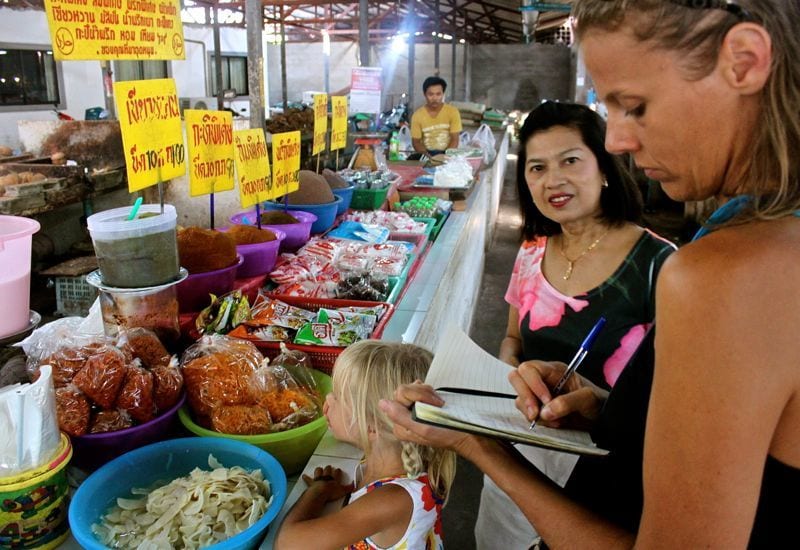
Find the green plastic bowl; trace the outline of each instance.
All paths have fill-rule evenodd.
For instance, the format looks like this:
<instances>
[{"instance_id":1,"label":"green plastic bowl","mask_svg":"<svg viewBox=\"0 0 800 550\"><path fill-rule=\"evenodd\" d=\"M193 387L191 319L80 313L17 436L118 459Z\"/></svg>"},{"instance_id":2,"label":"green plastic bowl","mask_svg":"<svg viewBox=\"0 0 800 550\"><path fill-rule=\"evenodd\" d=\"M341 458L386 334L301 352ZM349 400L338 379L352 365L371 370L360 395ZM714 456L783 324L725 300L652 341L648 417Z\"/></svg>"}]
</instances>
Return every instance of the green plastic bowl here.
<instances>
[{"instance_id":1,"label":"green plastic bowl","mask_svg":"<svg viewBox=\"0 0 800 550\"><path fill-rule=\"evenodd\" d=\"M215 437L231 439L246 442L265 450L275 457L283 467L288 476L299 472L304 468L327 429L327 419L323 416L305 425L282 432L254 435L240 435L226 434L207 429L195 423L192 418L190 409L185 404L178 412L181 423L193 434L203 437ZM321 394L325 397L332 389L332 380L330 376L314 369L314 376Z\"/></svg>"}]
</instances>

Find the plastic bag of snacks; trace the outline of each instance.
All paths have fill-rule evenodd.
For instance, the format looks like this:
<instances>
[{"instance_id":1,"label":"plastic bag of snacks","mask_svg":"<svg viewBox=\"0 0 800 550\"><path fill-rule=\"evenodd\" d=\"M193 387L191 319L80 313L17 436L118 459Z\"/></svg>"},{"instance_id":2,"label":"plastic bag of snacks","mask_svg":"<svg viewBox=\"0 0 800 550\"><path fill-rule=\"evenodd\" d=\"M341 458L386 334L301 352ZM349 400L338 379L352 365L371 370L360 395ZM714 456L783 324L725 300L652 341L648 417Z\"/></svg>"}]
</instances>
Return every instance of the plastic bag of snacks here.
<instances>
[{"instance_id":1,"label":"plastic bag of snacks","mask_svg":"<svg viewBox=\"0 0 800 550\"><path fill-rule=\"evenodd\" d=\"M310 356L304 352L299 350L290 350L284 343L280 343L280 354L271 361L271 365L282 367L287 370L297 383L308 392L312 394L318 394L318 390L316 380L312 372L312 364Z\"/></svg>"},{"instance_id":2,"label":"plastic bag of snacks","mask_svg":"<svg viewBox=\"0 0 800 550\"><path fill-rule=\"evenodd\" d=\"M359 313L341 314L337 311L320 309L315 322L309 323L300 329L295 338L295 344L346 347L360 340L369 338L376 322L376 316Z\"/></svg>"},{"instance_id":3,"label":"plastic bag of snacks","mask_svg":"<svg viewBox=\"0 0 800 550\"><path fill-rule=\"evenodd\" d=\"M214 408L221 406L248 404L250 397L248 382L249 378L264 358L254 345L244 340L215 334L203 337L185 351L181 359L181 366L186 386L188 403L200 421L208 421Z\"/></svg>"},{"instance_id":4,"label":"plastic bag of snacks","mask_svg":"<svg viewBox=\"0 0 800 550\"><path fill-rule=\"evenodd\" d=\"M320 411L318 394L309 392L298 383L285 367L266 363L251 376L251 385L257 404L268 411L273 423L273 431L282 431L303 425L319 417Z\"/></svg>"},{"instance_id":5,"label":"plastic bag of snacks","mask_svg":"<svg viewBox=\"0 0 800 550\"><path fill-rule=\"evenodd\" d=\"M337 287L337 298L344 299L372 301L382 301L386 299L389 293L389 285L388 278L385 274L379 273L371 273L368 271L353 271L351 272L343 273Z\"/></svg>"}]
</instances>

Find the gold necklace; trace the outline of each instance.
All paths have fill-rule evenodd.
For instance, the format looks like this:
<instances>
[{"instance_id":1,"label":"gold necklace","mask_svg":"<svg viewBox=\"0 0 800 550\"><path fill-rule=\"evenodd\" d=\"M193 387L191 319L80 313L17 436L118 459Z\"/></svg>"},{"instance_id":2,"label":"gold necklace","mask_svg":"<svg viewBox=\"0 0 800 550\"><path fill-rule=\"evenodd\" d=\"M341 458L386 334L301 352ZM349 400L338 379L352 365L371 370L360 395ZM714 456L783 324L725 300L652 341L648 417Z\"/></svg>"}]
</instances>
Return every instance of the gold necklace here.
<instances>
[{"instance_id":1,"label":"gold necklace","mask_svg":"<svg viewBox=\"0 0 800 550\"><path fill-rule=\"evenodd\" d=\"M575 258L571 260L567 255L564 249L564 238L562 233L561 244L559 250L561 254L568 264L568 266L563 276L563 280L568 280L571 276L574 268L574 264L580 259L595 248L606 235L608 234L609 230L606 230L603 234L592 243Z\"/></svg>"}]
</instances>

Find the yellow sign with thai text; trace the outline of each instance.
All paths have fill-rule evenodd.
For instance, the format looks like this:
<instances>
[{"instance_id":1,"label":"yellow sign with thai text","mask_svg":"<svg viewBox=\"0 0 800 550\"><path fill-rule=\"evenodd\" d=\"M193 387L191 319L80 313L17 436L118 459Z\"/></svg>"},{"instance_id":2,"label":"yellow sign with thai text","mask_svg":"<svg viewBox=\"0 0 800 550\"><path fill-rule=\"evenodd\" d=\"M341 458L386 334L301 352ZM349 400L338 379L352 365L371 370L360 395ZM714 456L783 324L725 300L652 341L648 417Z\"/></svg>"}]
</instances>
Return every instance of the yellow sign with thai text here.
<instances>
[{"instance_id":1,"label":"yellow sign with thai text","mask_svg":"<svg viewBox=\"0 0 800 550\"><path fill-rule=\"evenodd\" d=\"M55 60L162 60L185 59L184 37L180 13L181 9L180 0L44 0Z\"/></svg>"},{"instance_id":2,"label":"yellow sign with thai text","mask_svg":"<svg viewBox=\"0 0 800 550\"><path fill-rule=\"evenodd\" d=\"M312 151L312 155L317 155L326 149L326 138L328 123L328 98L327 94L316 94L314 97L314 131Z\"/></svg>"},{"instance_id":3,"label":"yellow sign with thai text","mask_svg":"<svg viewBox=\"0 0 800 550\"><path fill-rule=\"evenodd\" d=\"M347 135L347 119L348 115L347 100L347 96L331 96L332 105L331 144L329 149L334 150L342 149L346 147Z\"/></svg>"},{"instance_id":4,"label":"yellow sign with thai text","mask_svg":"<svg viewBox=\"0 0 800 550\"><path fill-rule=\"evenodd\" d=\"M272 154L273 182L275 190L275 196L282 196L298 189L299 185L298 173L300 168L301 144L300 130L272 135Z\"/></svg>"},{"instance_id":5,"label":"yellow sign with thai text","mask_svg":"<svg viewBox=\"0 0 800 550\"><path fill-rule=\"evenodd\" d=\"M185 174L185 152L178 99L176 93L176 87L173 79L156 79L150 80L118 82L114 83L114 92L121 131L129 189L132 193L165 180L180 176Z\"/></svg>"},{"instance_id":6,"label":"yellow sign with thai text","mask_svg":"<svg viewBox=\"0 0 800 550\"><path fill-rule=\"evenodd\" d=\"M270 199L276 195L270 172L270 167L264 131L261 127L252 129L234 131L235 160L241 206L245 208Z\"/></svg>"},{"instance_id":7,"label":"yellow sign with thai text","mask_svg":"<svg viewBox=\"0 0 800 550\"><path fill-rule=\"evenodd\" d=\"M232 113L227 111L195 110L186 109L184 113L189 163L189 179L190 197L231 190L234 188L234 153L232 119Z\"/></svg>"}]
</instances>

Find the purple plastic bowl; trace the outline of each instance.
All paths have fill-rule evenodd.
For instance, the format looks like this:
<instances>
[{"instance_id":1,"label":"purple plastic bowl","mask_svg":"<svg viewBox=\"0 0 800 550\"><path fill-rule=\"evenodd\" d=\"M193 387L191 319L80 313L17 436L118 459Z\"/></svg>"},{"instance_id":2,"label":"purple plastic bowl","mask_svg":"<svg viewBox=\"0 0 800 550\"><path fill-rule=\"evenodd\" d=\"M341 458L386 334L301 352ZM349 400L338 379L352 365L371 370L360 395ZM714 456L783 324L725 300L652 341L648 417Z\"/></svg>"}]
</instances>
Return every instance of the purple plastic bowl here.
<instances>
[{"instance_id":1,"label":"purple plastic bowl","mask_svg":"<svg viewBox=\"0 0 800 550\"><path fill-rule=\"evenodd\" d=\"M131 450L172 437L179 424L177 413L186 400L186 395L184 391L177 403L157 417L145 423L117 431L71 437L73 452L72 464L86 470L93 470L113 459Z\"/></svg>"},{"instance_id":2,"label":"purple plastic bowl","mask_svg":"<svg viewBox=\"0 0 800 550\"><path fill-rule=\"evenodd\" d=\"M190 273L187 278L177 284L176 288L179 312L191 312L200 311L210 304L209 293L219 296L232 291L239 267L243 262L243 257L237 254L237 262L228 267L212 271L200 273Z\"/></svg>"},{"instance_id":3,"label":"purple plastic bowl","mask_svg":"<svg viewBox=\"0 0 800 550\"><path fill-rule=\"evenodd\" d=\"M317 216L308 212L297 210L293 210L289 213L298 220L298 223L292 224L262 225L262 228L267 228L271 230L276 229L285 233L286 237L281 243L280 248L280 252L294 252L305 244L310 238L312 224L317 221ZM242 225L256 225L256 214L255 210L251 210L233 215L229 218L231 223Z\"/></svg>"},{"instance_id":4,"label":"purple plastic bowl","mask_svg":"<svg viewBox=\"0 0 800 550\"><path fill-rule=\"evenodd\" d=\"M259 243L239 245L236 246L237 253L243 257L243 262L236 272L236 278L240 279L265 274L271 271L275 265L281 243L286 237L286 233L280 230L269 227L269 230L275 234L276 240Z\"/></svg>"}]
</instances>

